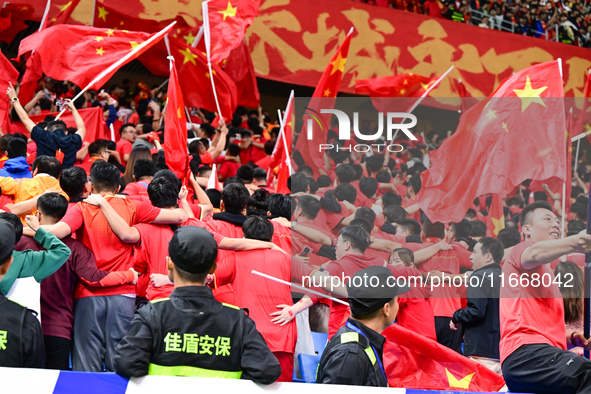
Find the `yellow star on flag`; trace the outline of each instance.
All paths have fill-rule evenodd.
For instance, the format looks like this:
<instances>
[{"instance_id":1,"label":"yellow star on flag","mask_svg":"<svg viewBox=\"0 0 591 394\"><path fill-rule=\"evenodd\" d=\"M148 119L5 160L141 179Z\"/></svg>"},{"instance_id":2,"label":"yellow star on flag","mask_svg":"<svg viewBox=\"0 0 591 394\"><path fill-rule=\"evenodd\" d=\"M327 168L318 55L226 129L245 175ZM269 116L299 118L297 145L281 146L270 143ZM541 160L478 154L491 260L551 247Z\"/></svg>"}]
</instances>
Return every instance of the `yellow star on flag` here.
<instances>
[{"instance_id":1,"label":"yellow star on flag","mask_svg":"<svg viewBox=\"0 0 591 394\"><path fill-rule=\"evenodd\" d=\"M131 42L130 40L131 50L135 50L141 43L136 42L132 41Z\"/></svg>"},{"instance_id":2,"label":"yellow star on flag","mask_svg":"<svg viewBox=\"0 0 591 394\"><path fill-rule=\"evenodd\" d=\"M490 121L497 118L496 112L498 111L493 110L489 110L485 116L487 117L489 121Z\"/></svg>"},{"instance_id":3,"label":"yellow star on flag","mask_svg":"<svg viewBox=\"0 0 591 394\"><path fill-rule=\"evenodd\" d=\"M184 64L188 62L190 62L195 65L196 65L195 59L197 58L197 55L193 54L189 49L185 49L183 50L179 50L180 53L184 56L183 63Z\"/></svg>"},{"instance_id":4,"label":"yellow star on flag","mask_svg":"<svg viewBox=\"0 0 591 394\"><path fill-rule=\"evenodd\" d=\"M515 94L522 100L522 113L526 110L531 103L536 103L540 104L545 107L546 106L540 95L542 93L549 87L545 86L537 89L533 89L529 76L527 76L525 85L524 89L520 90L514 89Z\"/></svg>"},{"instance_id":5,"label":"yellow star on flag","mask_svg":"<svg viewBox=\"0 0 591 394\"><path fill-rule=\"evenodd\" d=\"M335 60L330 63L333 66L330 75L332 75L337 71L344 72L345 62L346 64L347 58L342 58L340 51L339 51Z\"/></svg>"},{"instance_id":6,"label":"yellow star on flag","mask_svg":"<svg viewBox=\"0 0 591 394\"><path fill-rule=\"evenodd\" d=\"M445 368L447 376L449 383L449 387L453 388L457 388L468 389L470 385L472 377L473 377L475 373L470 374L459 380L452 375L447 368Z\"/></svg>"},{"instance_id":7,"label":"yellow star on flag","mask_svg":"<svg viewBox=\"0 0 591 394\"><path fill-rule=\"evenodd\" d=\"M230 1L228 1L227 9L222 11L219 11L217 12L223 15L223 20L225 21L227 17L236 17L237 7L232 7L232 5Z\"/></svg>"},{"instance_id":8,"label":"yellow star on flag","mask_svg":"<svg viewBox=\"0 0 591 394\"><path fill-rule=\"evenodd\" d=\"M493 233L496 237L497 236L499 232L505 228L504 216L498 219L493 217L491 219L494 226Z\"/></svg>"},{"instance_id":9,"label":"yellow star on flag","mask_svg":"<svg viewBox=\"0 0 591 394\"><path fill-rule=\"evenodd\" d=\"M188 45L192 45L193 42L195 38L195 35L194 37L190 31L189 34L184 36L183 37Z\"/></svg>"},{"instance_id":10,"label":"yellow star on flag","mask_svg":"<svg viewBox=\"0 0 591 394\"><path fill-rule=\"evenodd\" d=\"M106 33L107 35L108 36L112 36L114 35L114 31L113 29L109 29L109 31L108 29Z\"/></svg>"},{"instance_id":11,"label":"yellow star on flag","mask_svg":"<svg viewBox=\"0 0 591 394\"><path fill-rule=\"evenodd\" d=\"M179 108L177 108L177 114L179 119L181 119L182 115L181 117L181 109Z\"/></svg>"},{"instance_id":12,"label":"yellow star on flag","mask_svg":"<svg viewBox=\"0 0 591 394\"><path fill-rule=\"evenodd\" d=\"M97 49L96 50L96 54L100 55L101 56L105 53L104 49L101 47Z\"/></svg>"},{"instance_id":13,"label":"yellow star on flag","mask_svg":"<svg viewBox=\"0 0 591 394\"><path fill-rule=\"evenodd\" d=\"M103 7L99 6L98 8L99 14L98 18L101 19L106 22L106 15L110 13Z\"/></svg>"},{"instance_id":14,"label":"yellow star on flag","mask_svg":"<svg viewBox=\"0 0 591 394\"><path fill-rule=\"evenodd\" d=\"M403 81L403 85L408 85L408 81L406 79Z\"/></svg>"},{"instance_id":15,"label":"yellow star on flag","mask_svg":"<svg viewBox=\"0 0 591 394\"><path fill-rule=\"evenodd\" d=\"M98 36L94 39L98 42L104 39L104 37L100 36Z\"/></svg>"},{"instance_id":16,"label":"yellow star on flag","mask_svg":"<svg viewBox=\"0 0 591 394\"><path fill-rule=\"evenodd\" d=\"M430 82L426 84L420 83L421 87L425 90L429 90L428 89L432 83L433 82Z\"/></svg>"},{"instance_id":17,"label":"yellow star on flag","mask_svg":"<svg viewBox=\"0 0 591 394\"><path fill-rule=\"evenodd\" d=\"M208 78L209 80L210 76L209 72L206 72L205 74L206 78Z\"/></svg>"},{"instance_id":18,"label":"yellow star on flag","mask_svg":"<svg viewBox=\"0 0 591 394\"><path fill-rule=\"evenodd\" d=\"M507 125L507 123L503 122L502 123L502 128L507 132L509 132Z\"/></svg>"},{"instance_id":19,"label":"yellow star on flag","mask_svg":"<svg viewBox=\"0 0 591 394\"><path fill-rule=\"evenodd\" d=\"M120 26L123 26L124 25L124 21L121 21L120 24Z\"/></svg>"},{"instance_id":20,"label":"yellow star on flag","mask_svg":"<svg viewBox=\"0 0 591 394\"><path fill-rule=\"evenodd\" d=\"M60 12L62 12L66 10L70 5L71 7L72 1L71 1L69 2L62 7L60 8Z\"/></svg>"},{"instance_id":21,"label":"yellow star on flag","mask_svg":"<svg viewBox=\"0 0 591 394\"><path fill-rule=\"evenodd\" d=\"M330 89L326 89L323 93L323 96L328 97L332 94L331 93Z\"/></svg>"},{"instance_id":22,"label":"yellow star on flag","mask_svg":"<svg viewBox=\"0 0 591 394\"><path fill-rule=\"evenodd\" d=\"M403 95L407 92L406 91L405 89L401 89L400 92L401 95Z\"/></svg>"},{"instance_id":23,"label":"yellow star on flag","mask_svg":"<svg viewBox=\"0 0 591 394\"><path fill-rule=\"evenodd\" d=\"M586 124L585 127L585 131L586 135L587 135L591 134L591 126L588 124Z\"/></svg>"}]
</instances>

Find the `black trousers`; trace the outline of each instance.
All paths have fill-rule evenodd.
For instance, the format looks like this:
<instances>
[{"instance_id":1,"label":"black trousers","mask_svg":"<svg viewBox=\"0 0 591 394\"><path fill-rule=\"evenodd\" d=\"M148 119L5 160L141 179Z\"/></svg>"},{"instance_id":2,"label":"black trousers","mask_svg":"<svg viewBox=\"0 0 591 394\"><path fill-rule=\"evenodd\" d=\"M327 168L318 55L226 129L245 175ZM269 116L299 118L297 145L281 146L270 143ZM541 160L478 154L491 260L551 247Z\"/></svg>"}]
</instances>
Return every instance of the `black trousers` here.
<instances>
[{"instance_id":1,"label":"black trousers","mask_svg":"<svg viewBox=\"0 0 591 394\"><path fill-rule=\"evenodd\" d=\"M539 394L554 393L566 394L571 393L591 393L591 361L583 357L556 347L545 344L523 345L506 358L502 365L503 376L508 387L511 392L523 392Z\"/></svg>"},{"instance_id":2,"label":"black trousers","mask_svg":"<svg viewBox=\"0 0 591 394\"><path fill-rule=\"evenodd\" d=\"M463 353L461 349L463 338L463 328L461 327L457 330L452 330L449 326L451 319L450 317L435 317L435 326L436 330L437 342L461 354Z\"/></svg>"},{"instance_id":3,"label":"black trousers","mask_svg":"<svg viewBox=\"0 0 591 394\"><path fill-rule=\"evenodd\" d=\"M71 342L69 339L53 336L44 335L44 340L46 352L46 364L45 368L50 369L69 370L69 359L71 346Z\"/></svg>"}]
</instances>

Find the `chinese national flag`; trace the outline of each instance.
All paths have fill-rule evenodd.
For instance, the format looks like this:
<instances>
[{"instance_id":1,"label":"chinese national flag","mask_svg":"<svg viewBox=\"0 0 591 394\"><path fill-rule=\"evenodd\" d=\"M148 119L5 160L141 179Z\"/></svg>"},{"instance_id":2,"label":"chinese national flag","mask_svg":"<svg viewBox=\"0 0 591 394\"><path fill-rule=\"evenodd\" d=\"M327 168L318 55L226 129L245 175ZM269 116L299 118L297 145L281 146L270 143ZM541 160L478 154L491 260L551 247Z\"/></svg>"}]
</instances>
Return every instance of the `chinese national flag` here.
<instances>
[{"instance_id":1,"label":"chinese national flag","mask_svg":"<svg viewBox=\"0 0 591 394\"><path fill-rule=\"evenodd\" d=\"M25 30L28 26L24 21L33 19L34 8L27 4L15 4L11 2L5 2L0 10L0 41L11 43L19 32Z\"/></svg>"},{"instance_id":2,"label":"chinese national flag","mask_svg":"<svg viewBox=\"0 0 591 394\"><path fill-rule=\"evenodd\" d=\"M26 69L22 79L20 83L19 96L19 101L26 103L30 102L33 98L39 81L43 74L42 69L41 60L38 53L32 52L27 60L26 65Z\"/></svg>"},{"instance_id":3,"label":"chinese national flag","mask_svg":"<svg viewBox=\"0 0 591 394\"><path fill-rule=\"evenodd\" d=\"M505 228L504 215L504 207L502 197L498 194L492 194L492 199L490 207L486 221L487 229L487 236L496 238L498 234L501 230Z\"/></svg>"},{"instance_id":4,"label":"chinese national flag","mask_svg":"<svg viewBox=\"0 0 591 394\"><path fill-rule=\"evenodd\" d=\"M351 30L333 56L322 75L313 94L308 107L324 119L324 124L330 124L330 114L319 115L321 109L333 109L334 105L344 71L347 59L351 37L353 29ZM297 140L295 148L301 155L305 163L313 169L315 179L319 174L317 169L324 167L323 154L319 152L319 146L327 142L328 130L320 127L317 122L313 122L312 127L312 139L308 140L307 134L304 130L308 123L308 119L312 119L307 113L303 119L303 123L304 127Z\"/></svg>"},{"instance_id":5,"label":"chinese national flag","mask_svg":"<svg viewBox=\"0 0 591 394\"><path fill-rule=\"evenodd\" d=\"M420 206L432 222L461 221L475 197L490 193L507 194L526 179L545 180L554 176L564 182L566 178L566 164L565 121L562 78L558 61L552 61L523 69L502 82L493 95L470 108L462 117L455 133L442 144L438 150L429 153L433 167L421 174L422 186L417 198Z\"/></svg>"},{"instance_id":6,"label":"chinese national flag","mask_svg":"<svg viewBox=\"0 0 591 394\"><path fill-rule=\"evenodd\" d=\"M588 70L585 80L585 83L583 95L583 102L581 111L577 117L573 127L573 136L583 133L586 133L587 138L591 144L591 107L590 103L591 97L591 74Z\"/></svg>"},{"instance_id":7,"label":"chinese national flag","mask_svg":"<svg viewBox=\"0 0 591 394\"><path fill-rule=\"evenodd\" d=\"M191 107L202 108L212 112L217 112L207 61L205 54L179 40L169 38L171 55L175 57L179 78L183 83L181 87L184 99L186 104ZM220 109L224 118L230 120L237 105L237 92L236 85L232 79L217 65L213 64L212 67L218 100L220 105Z\"/></svg>"},{"instance_id":8,"label":"chinese national flag","mask_svg":"<svg viewBox=\"0 0 591 394\"><path fill-rule=\"evenodd\" d=\"M253 20L258 14L260 0L210 0L205 3L208 8L210 40L211 44L210 58L212 63L218 63L228 58L231 50L238 47L242 43L247 28L252 24Z\"/></svg>"},{"instance_id":9,"label":"chinese national flag","mask_svg":"<svg viewBox=\"0 0 591 394\"><path fill-rule=\"evenodd\" d=\"M78 110L78 111L84 122L87 132L84 141L90 143L94 142L98 139L110 139L109 131L103 119L103 110L99 107L94 107L92 108L85 108ZM66 123L67 127L75 127L75 121L70 111L65 111L59 119ZM31 120L36 123L43 122L46 116L50 115L55 117L59 113L48 113L50 114L45 114L30 116Z\"/></svg>"},{"instance_id":10,"label":"chinese national flag","mask_svg":"<svg viewBox=\"0 0 591 394\"><path fill-rule=\"evenodd\" d=\"M426 337L420 333L415 333L396 324L395 323L382 332L386 339L384 350L384 366L390 387L401 387L412 389L497 392L504 386L505 382L501 376L493 372L486 367Z\"/></svg>"},{"instance_id":11,"label":"chinese national flag","mask_svg":"<svg viewBox=\"0 0 591 394\"><path fill-rule=\"evenodd\" d=\"M152 35L147 33L128 31L121 31L83 26L63 25L55 25L34 34L22 40L19 47L19 56L32 51L39 55L42 71L47 75L58 80L68 80L81 87L85 87L110 66L119 61L131 52L137 50L138 51L119 66L124 65L144 52L165 35L171 28ZM89 88L97 89L104 85L117 70L116 68L106 73ZM153 37L155 39L149 44L138 50L136 48L142 43ZM55 53L55 48L60 48L59 55Z\"/></svg>"},{"instance_id":12,"label":"chinese national flag","mask_svg":"<svg viewBox=\"0 0 591 394\"><path fill-rule=\"evenodd\" d=\"M9 82L15 87L19 74L10 61L2 54L0 54L0 92L5 92L9 86ZM11 106L10 101L4 93L0 99L0 133L5 134L10 133L10 127L9 114Z\"/></svg>"},{"instance_id":13,"label":"chinese national flag","mask_svg":"<svg viewBox=\"0 0 591 394\"><path fill-rule=\"evenodd\" d=\"M185 109L182 95L174 59L170 59L170 77L168 86L164 134L164 142L163 147L165 152L166 162L171 170L181 179L184 179L186 175L185 168L187 152L187 131Z\"/></svg>"},{"instance_id":14,"label":"chinese national flag","mask_svg":"<svg viewBox=\"0 0 591 394\"><path fill-rule=\"evenodd\" d=\"M363 80L355 80L355 94L368 95L372 97L420 97L426 90L433 81L431 78L411 73Z\"/></svg>"},{"instance_id":15,"label":"chinese national flag","mask_svg":"<svg viewBox=\"0 0 591 394\"><path fill-rule=\"evenodd\" d=\"M290 191L287 185L287 181L290 175L290 165L291 158L290 153L291 145L292 123L292 118L294 114L294 92L292 91L289 99L287 108L283 122L284 125L278 136L269 166L269 170L268 179L271 180L276 173L277 175L277 181L276 192L284 194L288 194Z\"/></svg>"},{"instance_id":16,"label":"chinese national flag","mask_svg":"<svg viewBox=\"0 0 591 394\"><path fill-rule=\"evenodd\" d=\"M228 75L235 82L237 90L237 105L249 108L257 108L260 104L260 96L258 88L254 69L251 57L244 39L241 44L232 50L225 63L224 70Z\"/></svg>"},{"instance_id":17,"label":"chinese national flag","mask_svg":"<svg viewBox=\"0 0 591 394\"><path fill-rule=\"evenodd\" d=\"M56 11L54 16L49 16L45 23L42 29L52 26L60 24L65 24L70 22L69 20L74 10L80 2L80 0L70 0L63 4L55 4L55 2L52 2L51 7L55 7ZM50 9L50 15L52 14Z\"/></svg>"}]
</instances>

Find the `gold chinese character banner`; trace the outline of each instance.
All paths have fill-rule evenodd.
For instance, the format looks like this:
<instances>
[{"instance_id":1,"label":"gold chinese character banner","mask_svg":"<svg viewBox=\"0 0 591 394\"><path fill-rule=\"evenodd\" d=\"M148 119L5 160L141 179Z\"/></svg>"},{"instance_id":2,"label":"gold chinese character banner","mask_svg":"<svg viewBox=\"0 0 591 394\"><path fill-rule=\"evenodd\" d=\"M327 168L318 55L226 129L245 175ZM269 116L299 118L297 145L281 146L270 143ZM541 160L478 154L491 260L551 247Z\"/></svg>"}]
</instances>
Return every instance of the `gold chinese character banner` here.
<instances>
[{"instance_id":1,"label":"gold chinese character banner","mask_svg":"<svg viewBox=\"0 0 591 394\"><path fill-rule=\"evenodd\" d=\"M472 97L482 97L490 95L503 79L524 68L539 63L562 58L565 96L582 96L585 72L591 65L591 50L548 41L542 38L531 38L401 11L343 0L263 0L257 17L247 33L247 39L257 74L261 77L297 85L316 86L322 72L351 27L355 28L341 86L343 92L354 93L355 80L409 73L437 77L454 65L454 70L431 95L439 97L455 97L452 87L452 79L461 79Z\"/></svg>"}]
</instances>

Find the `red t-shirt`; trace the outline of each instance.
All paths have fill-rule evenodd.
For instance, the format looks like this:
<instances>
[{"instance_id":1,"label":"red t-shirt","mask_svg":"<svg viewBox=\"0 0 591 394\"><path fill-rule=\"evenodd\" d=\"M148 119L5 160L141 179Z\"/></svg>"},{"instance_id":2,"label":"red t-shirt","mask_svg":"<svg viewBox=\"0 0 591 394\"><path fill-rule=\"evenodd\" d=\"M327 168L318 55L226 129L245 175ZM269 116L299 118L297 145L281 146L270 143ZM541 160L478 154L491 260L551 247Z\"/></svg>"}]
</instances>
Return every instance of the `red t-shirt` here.
<instances>
[{"instance_id":1,"label":"red t-shirt","mask_svg":"<svg viewBox=\"0 0 591 394\"><path fill-rule=\"evenodd\" d=\"M126 194L129 196L136 196L145 197L149 200L148 194L147 193L147 189L150 182L151 181L142 181L140 182L132 182L126 185L124 191L122 192Z\"/></svg>"},{"instance_id":2,"label":"red t-shirt","mask_svg":"<svg viewBox=\"0 0 591 394\"><path fill-rule=\"evenodd\" d=\"M409 199L405 201L404 201L402 205L403 208L408 208L418 203L418 201L414 199ZM418 210L412 214L408 215L407 216L408 219L413 219L419 221L420 221L420 210Z\"/></svg>"},{"instance_id":3,"label":"red t-shirt","mask_svg":"<svg viewBox=\"0 0 591 394\"><path fill-rule=\"evenodd\" d=\"M129 141L123 140L119 140L116 144L116 151L119 153L122 165L126 165L126 161L124 160L124 156L125 154L129 154L132 150L133 149L133 145Z\"/></svg>"},{"instance_id":4,"label":"red t-shirt","mask_svg":"<svg viewBox=\"0 0 591 394\"><path fill-rule=\"evenodd\" d=\"M266 249L262 250L240 251L229 255L219 263L215 275L215 285L233 283L235 303L242 308L248 308L249 316L255 321L257 329L261 334L272 352L283 352L294 353L297 336L295 319L283 326L272 323L270 314L279 310L277 304L293 305L290 287L254 274L250 271L256 270L286 281L291 281L291 260L289 255L273 250Z\"/></svg>"},{"instance_id":5,"label":"red t-shirt","mask_svg":"<svg viewBox=\"0 0 591 394\"><path fill-rule=\"evenodd\" d=\"M133 245L121 242L112 230L100 208L100 207L81 202L74 205L72 203L62 221L70 226L72 233L76 233L76 239L92 250L95 256L98 269L106 271L124 271L133 267ZM149 204L133 201L121 196L104 196L117 213L131 226L141 222L148 223L155 219L160 212L160 208L155 208ZM79 298L91 296L100 296L130 294L135 294L134 285L125 285L108 288L96 288L87 286L83 283L79 282L77 286L75 298Z\"/></svg>"},{"instance_id":6,"label":"red t-shirt","mask_svg":"<svg viewBox=\"0 0 591 394\"><path fill-rule=\"evenodd\" d=\"M535 243L531 241L524 241L513 248L502 269L505 281L504 286L501 286L500 301L500 327L501 331L500 350L501 363L510 355L521 346L527 344L546 344L566 350L566 330L564 322L564 309L563 300L558 287L554 282L554 275L547 263L530 270L525 270L522 266L521 259L523 252ZM513 287L510 282L511 278L520 279L516 282L524 282L524 278L528 278L529 286L523 287L519 284ZM538 274L542 282L541 286L531 286L532 274Z\"/></svg>"},{"instance_id":7,"label":"red t-shirt","mask_svg":"<svg viewBox=\"0 0 591 394\"><path fill-rule=\"evenodd\" d=\"M75 166L82 168L86 171L87 175L90 175L90 170L93 163L98 160L102 160L102 158L97 156L94 157L92 157L87 161L80 163L82 164L78 164Z\"/></svg>"},{"instance_id":8,"label":"red t-shirt","mask_svg":"<svg viewBox=\"0 0 591 394\"><path fill-rule=\"evenodd\" d=\"M290 253L292 247L291 244L291 229L286 227L275 221L271 221L274 228L274 231L272 241L273 243L283 249L286 253Z\"/></svg>"},{"instance_id":9,"label":"red t-shirt","mask_svg":"<svg viewBox=\"0 0 591 394\"><path fill-rule=\"evenodd\" d=\"M456 242L452 243L453 249L439 252L420 265L419 270L422 272L429 272L435 270L451 274L460 274L460 267L467 268L472 268L472 264L470 260L471 253L460 244ZM461 297L462 299L463 289L452 285L445 284L434 288L432 297L429 301L433 310L434 315L438 317L452 317L455 311L462 308ZM402 245L414 252L423 249L441 240L437 238L428 238L423 244L413 243L409 243Z\"/></svg>"},{"instance_id":10,"label":"red t-shirt","mask_svg":"<svg viewBox=\"0 0 591 394\"><path fill-rule=\"evenodd\" d=\"M292 234L292 255L299 255L304 249L307 245L311 249L311 253L306 256L310 258L308 265L319 266L331 260L326 257L318 256L317 254L323 245L313 242L304 237L296 232L296 234ZM335 236L330 232L317 226L313 223L307 222L299 222L298 225L299 226L307 227L313 229L322 233L330 238L334 241ZM293 242L296 237L298 240L297 242Z\"/></svg>"},{"instance_id":11,"label":"red t-shirt","mask_svg":"<svg viewBox=\"0 0 591 394\"><path fill-rule=\"evenodd\" d=\"M174 233L168 224L153 224L139 223L134 226L140 234L140 244L139 248L141 253L140 261L144 263L135 267L139 272L144 272L147 277L153 273L167 275L168 271L166 261L166 256L168 256L168 247ZM151 282L147 285L146 296L148 300L167 298L174 289L174 285L169 285L157 288L152 286ZM190 226L205 227L204 223L192 217L180 225L182 226ZM224 237L212 231L215 240L218 244Z\"/></svg>"},{"instance_id":12,"label":"red t-shirt","mask_svg":"<svg viewBox=\"0 0 591 394\"><path fill-rule=\"evenodd\" d=\"M230 161L223 161L219 168L218 175L222 177L222 181L229 177L232 177L236 175L237 171L241 164Z\"/></svg>"},{"instance_id":13,"label":"red t-shirt","mask_svg":"<svg viewBox=\"0 0 591 394\"><path fill-rule=\"evenodd\" d=\"M422 276L418 269L411 267L401 267L388 264L387 266L396 278L402 277L407 278L407 282L411 287L409 291L398 298L399 310L397 317L397 323L401 326L437 341L433 310L427 299L432 295L428 286L414 286L420 285Z\"/></svg>"},{"instance_id":14,"label":"red t-shirt","mask_svg":"<svg viewBox=\"0 0 591 394\"><path fill-rule=\"evenodd\" d=\"M325 270L329 272L331 276L335 276L344 279L345 285L356 272L371 266L384 266L384 260L378 257L369 255L349 254L338 260L332 261L326 266ZM330 309L329 324L329 340L337 331L343 325L350 315L350 308L339 303L333 302Z\"/></svg>"}]
</instances>

